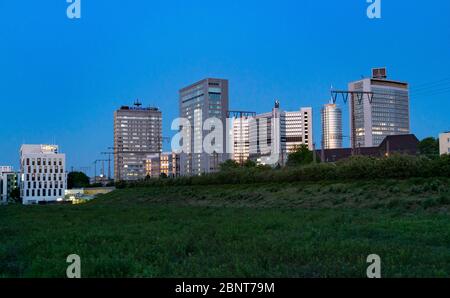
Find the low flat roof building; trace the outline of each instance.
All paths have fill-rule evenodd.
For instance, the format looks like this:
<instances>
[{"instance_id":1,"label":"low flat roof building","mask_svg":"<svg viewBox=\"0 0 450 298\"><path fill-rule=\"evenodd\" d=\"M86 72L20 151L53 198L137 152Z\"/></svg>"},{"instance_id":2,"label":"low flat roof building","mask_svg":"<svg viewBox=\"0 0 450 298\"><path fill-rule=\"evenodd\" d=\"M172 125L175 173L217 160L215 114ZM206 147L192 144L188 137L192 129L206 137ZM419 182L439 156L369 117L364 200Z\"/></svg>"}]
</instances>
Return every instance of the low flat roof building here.
<instances>
[{"instance_id":1,"label":"low flat roof building","mask_svg":"<svg viewBox=\"0 0 450 298\"><path fill-rule=\"evenodd\" d=\"M356 148L354 151L350 148L329 149L325 149L323 153L324 162L334 162L349 158L354 155L358 156L381 157L385 157L394 154L419 155L419 141L415 135L411 134L406 135L399 135L387 136L379 146L375 147L364 147ZM319 159L322 155L322 150L316 150L316 155Z\"/></svg>"}]
</instances>

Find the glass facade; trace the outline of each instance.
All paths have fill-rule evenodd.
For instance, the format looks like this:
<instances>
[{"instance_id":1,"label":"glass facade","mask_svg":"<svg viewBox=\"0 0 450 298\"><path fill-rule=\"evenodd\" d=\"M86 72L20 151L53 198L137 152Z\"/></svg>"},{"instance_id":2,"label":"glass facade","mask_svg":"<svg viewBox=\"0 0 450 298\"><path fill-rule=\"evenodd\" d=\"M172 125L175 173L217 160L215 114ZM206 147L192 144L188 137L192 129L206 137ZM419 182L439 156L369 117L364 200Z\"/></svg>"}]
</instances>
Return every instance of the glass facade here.
<instances>
[{"instance_id":1,"label":"glass facade","mask_svg":"<svg viewBox=\"0 0 450 298\"><path fill-rule=\"evenodd\" d=\"M350 99L351 136L356 147L375 147L380 145L387 136L394 135L402 135L410 133L409 98L408 83L379 79L364 79L364 80L349 84L349 91L368 92L373 92L373 96L371 99L367 94L360 98L356 94Z\"/></svg>"},{"instance_id":2,"label":"glass facade","mask_svg":"<svg viewBox=\"0 0 450 298\"><path fill-rule=\"evenodd\" d=\"M220 163L224 162L228 157L226 153L208 154L203 150L203 143L205 136L213 130L203 130L204 121L209 118L216 118L221 120L223 125L223 137L222 144L226 144L225 139L226 133L225 133L228 108L228 81L220 79L206 79L180 90L180 117L189 120L191 127L186 137L189 142L188 152L184 152L180 158L180 170L182 175L197 175L217 171ZM225 152L225 147L222 151Z\"/></svg>"}]
</instances>

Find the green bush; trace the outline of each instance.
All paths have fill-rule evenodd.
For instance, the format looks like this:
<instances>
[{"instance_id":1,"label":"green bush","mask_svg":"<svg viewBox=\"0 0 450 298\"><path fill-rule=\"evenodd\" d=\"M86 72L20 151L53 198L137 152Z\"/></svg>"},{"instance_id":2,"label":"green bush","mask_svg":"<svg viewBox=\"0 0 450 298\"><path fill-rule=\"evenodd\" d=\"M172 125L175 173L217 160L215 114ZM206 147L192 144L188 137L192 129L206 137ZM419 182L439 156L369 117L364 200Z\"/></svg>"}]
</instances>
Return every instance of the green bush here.
<instances>
[{"instance_id":1,"label":"green bush","mask_svg":"<svg viewBox=\"0 0 450 298\"><path fill-rule=\"evenodd\" d=\"M217 173L188 177L182 177L170 179L150 179L146 181L131 182L127 183L127 187L148 186L204 185L234 184L271 183L309 181L307 182L330 181L363 180L372 179L396 179L442 177L450 177L450 156L445 156L434 159L404 155L395 155L388 157L379 159L375 158L358 156L354 157L334 163L323 163L292 167L293 166L276 169L272 169L265 167L223 167L221 171ZM433 183L427 185L427 189L417 189L412 191L417 193L429 191L439 191Z\"/></svg>"}]
</instances>

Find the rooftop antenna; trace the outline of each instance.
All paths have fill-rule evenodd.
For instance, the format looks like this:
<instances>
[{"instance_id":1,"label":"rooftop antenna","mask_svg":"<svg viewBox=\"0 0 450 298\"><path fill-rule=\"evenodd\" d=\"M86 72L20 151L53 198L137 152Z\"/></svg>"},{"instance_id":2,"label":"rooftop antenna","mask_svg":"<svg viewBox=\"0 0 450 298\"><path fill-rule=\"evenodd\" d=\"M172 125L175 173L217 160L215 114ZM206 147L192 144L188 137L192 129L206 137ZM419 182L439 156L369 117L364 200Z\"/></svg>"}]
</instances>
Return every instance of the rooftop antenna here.
<instances>
[{"instance_id":1,"label":"rooftop antenna","mask_svg":"<svg viewBox=\"0 0 450 298\"><path fill-rule=\"evenodd\" d=\"M142 104L139 100L140 99L136 99L136 101L134 103L135 106L139 108L140 106L141 108Z\"/></svg>"},{"instance_id":2,"label":"rooftop antenna","mask_svg":"<svg viewBox=\"0 0 450 298\"><path fill-rule=\"evenodd\" d=\"M275 101L275 108L278 109L280 108L280 102L277 98Z\"/></svg>"},{"instance_id":3,"label":"rooftop antenna","mask_svg":"<svg viewBox=\"0 0 450 298\"><path fill-rule=\"evenodd\" d=\"M334 103L333 98L333 97L331 94L329 104L333 104ZM333 91L333 85L331 85L330 90Z\"/></svg>"}]
</instances>

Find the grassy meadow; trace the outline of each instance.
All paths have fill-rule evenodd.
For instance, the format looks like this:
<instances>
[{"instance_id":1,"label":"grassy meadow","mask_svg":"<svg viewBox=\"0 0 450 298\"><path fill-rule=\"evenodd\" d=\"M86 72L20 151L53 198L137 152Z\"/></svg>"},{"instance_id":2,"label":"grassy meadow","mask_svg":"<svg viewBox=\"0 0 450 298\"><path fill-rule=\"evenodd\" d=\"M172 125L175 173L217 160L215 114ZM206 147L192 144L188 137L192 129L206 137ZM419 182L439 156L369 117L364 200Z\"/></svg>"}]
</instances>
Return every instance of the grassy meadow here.
<instances>
[{"instance_id":1,"label":"grassy meadow","mask_svg":"<svg viewBox=\"0 0 450 298\"><path fill-rule=\"evenodd\" d=\"M0 277L64 277L67 268L66 257L71 254L81 255L82 277L365 277L367 265L366 259L369 254L379 254L382 260L382 276L387 277L450 277L450 178L416 178L415 179L329 182L300 182L264 184L175 186L142 187L121 189L82 205L28 206L12 205L0 207Z\"/></svg>"}]
</instances>

